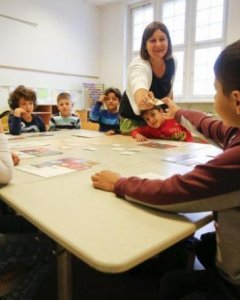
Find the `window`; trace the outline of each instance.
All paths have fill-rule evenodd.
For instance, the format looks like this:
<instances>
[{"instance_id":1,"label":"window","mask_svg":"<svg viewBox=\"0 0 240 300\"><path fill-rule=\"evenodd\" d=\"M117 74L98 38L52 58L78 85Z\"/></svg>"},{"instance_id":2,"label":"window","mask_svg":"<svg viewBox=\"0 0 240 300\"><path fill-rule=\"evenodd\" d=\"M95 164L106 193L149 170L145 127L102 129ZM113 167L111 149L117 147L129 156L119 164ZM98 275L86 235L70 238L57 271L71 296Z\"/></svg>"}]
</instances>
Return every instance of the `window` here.
<instances>
[{"instance_id":1,"label":"window","mask_svg":"<svg viewBox=\"0 0 240 300\"><path fill-rule=\"evenodd\" d=\"M149 4L143 6L132 9L132 42L131 44L132 48L133 56L137 55L141 46L141 41L143 32L146 26L153 21L153 6Z\"/></svg>"},{"instance_id":2,"label":"window","mask_svg":"<svg viewBox=\"0 0 240 300\"><path fill-rule=\"evenodd\" d=\"M184 43L185 23L185 0L178 0L176 1L171 1L164 3L163 8L163 14L162 12L163 17L162 19L165 24L167 25L171 35L172 44L175 45L182 44Z\"/></svg>"},{"instance_id":3,"label":"window","mask_svg":"<svg viewBox=\"0 0 240 300\"><path fill-rule=\"evenodd\" d=\"M146 25L154 20L162 20L167 26L169 30L173 46L173 52L177 62L177 71L173 88L174 92L174 97L179 101L208 101L213 98L214 90L213 84L214 80L213 66L215 61L225 44L225 32L224 32L226 17L227 0L156 0L155 5L151 4L143 6L132 8L132 31L131 58L139 53L142 33Z\"/></svg>"}]
</instances>

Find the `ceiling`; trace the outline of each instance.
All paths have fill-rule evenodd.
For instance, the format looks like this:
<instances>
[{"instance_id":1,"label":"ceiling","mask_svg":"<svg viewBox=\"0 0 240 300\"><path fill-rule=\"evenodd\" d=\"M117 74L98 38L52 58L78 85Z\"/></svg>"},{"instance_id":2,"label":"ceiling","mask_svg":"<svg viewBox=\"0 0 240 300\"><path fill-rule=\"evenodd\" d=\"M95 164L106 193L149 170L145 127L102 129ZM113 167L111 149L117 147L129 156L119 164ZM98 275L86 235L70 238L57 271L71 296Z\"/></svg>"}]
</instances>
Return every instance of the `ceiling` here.
<instances>
[{"instance_id":1,"label":"ceiling","mask_svg":"<svg viewBox=\"0 0 240 300\"><path fill-rule=\"evenodd\" d=\"M124 0L120 1L122 0L89 0L87 1L95 5L99 5L98 6L110 3L117 2L124 2Z\"/></svg>"}]
</instances>

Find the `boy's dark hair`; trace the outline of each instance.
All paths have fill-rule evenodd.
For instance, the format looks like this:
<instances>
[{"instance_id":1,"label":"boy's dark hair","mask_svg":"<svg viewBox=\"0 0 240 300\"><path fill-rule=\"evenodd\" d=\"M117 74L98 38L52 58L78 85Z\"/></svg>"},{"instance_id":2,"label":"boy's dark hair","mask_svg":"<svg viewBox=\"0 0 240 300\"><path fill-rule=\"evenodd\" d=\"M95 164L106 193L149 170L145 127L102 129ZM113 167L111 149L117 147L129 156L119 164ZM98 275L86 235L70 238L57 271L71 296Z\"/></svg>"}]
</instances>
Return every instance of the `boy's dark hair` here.
<instances>
[{"instance_id":1,"label":"boy's dark hair","mask_svg":"<svg viewBox=\"0 0 240 300\"><path fill-rule=\"evenodd\" d=\"M172 56L172 44L170 36L168 29L165 24L161 23L163 22L153 21L155 22L150 23L145 29L143 33L142 38L140 52L140 56L145 60L149 60L149 55L146 49L146 44L149 38L153 35L156 30L161 30L164 34L165 32L168 42L168 49L166 54L164 58L166 59L170 59Z\"/></svg>"},{"instance_id":2,"label":"boy's dark hair","mask_svg":"<svg viewBox=\"0 0 240 300\"><path fill-rule=\"evenodd\" d=\"M13 110L19 107L19 103L20 99L24 98L24 100L28 101L32 101L34 105L34 109L37 105L37 98L36 93L33 89L25 87L26 86L20 85L9 95L8 103L11 109Z\"/></svg>"},{"instance_id":3,"label":"boy's dark hair","mask_svg":"<svg viewBox=\"0 0 240 300\"><path fill-rule=\"evenodd\" d=\"M140 116L144 118L145 114L153 110L163 111L163 108L162 107L158 105L159 106L153 106L152 108L145 110L141 110L140 112Z\"/></svg>"},{"instance_id":4,"label":"boy's dark hair","mask_svg":"<svg viewBox=\"0 0 240 300\"><path fill-rule=\"evenodd\" d=\"M62 99L67 99L71 101L72 101L70 93L64 92L60 93L57 97L57 103Z\"/></svg>"},{"instance_id":5,"label":"boy's dark hair","mask_svg":"<svg viewBox=\"0 0 240 300\"><path fill-rule=\"evenodd\" d=\"M114 93L115 95L119 100L120 102L121 98L121 95L122 97L120 90L117 88L113 88L111 87L109 88L104 91L104 95L106 96L110 93Z\"/></svg>"},{"instance_id":6,"label":"boy's dark hair","mask_svg":"<svg viewBox=\"0 0 240 300\"><path fill-rule=\"evenodd\" d=\"M216 61L214 65L214 71L216 79L219 81L222 87L223 92L225 96L229 96L229 95L232 91L236 90L240 91L240 39L235 42L229 45L221 52Z\"/></svg>"}]
</instances>

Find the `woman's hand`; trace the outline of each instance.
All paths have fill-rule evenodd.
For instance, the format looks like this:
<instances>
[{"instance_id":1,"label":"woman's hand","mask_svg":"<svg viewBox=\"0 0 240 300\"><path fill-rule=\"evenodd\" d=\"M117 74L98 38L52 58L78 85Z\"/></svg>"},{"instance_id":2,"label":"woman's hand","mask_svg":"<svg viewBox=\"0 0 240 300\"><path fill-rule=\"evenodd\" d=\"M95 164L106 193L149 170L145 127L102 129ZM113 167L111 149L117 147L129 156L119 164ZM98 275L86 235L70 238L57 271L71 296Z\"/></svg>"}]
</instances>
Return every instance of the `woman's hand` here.
<instances>
[{"instance_id":1,"label":"woman's hand","mask_svg":"<svg viewBox=\"0 0 240 300\"><path fill-rule=\"evenodd\" d=\"M143 142L148 140L146 137L139 133L135 135L135 140L136 138L137 142Z\"/></svg>"},{"instance_id":2,"label":"woman's hand","mask_svg":"<svg viewBox=\"0 0 240 300\"><path fill-rule=\"evenodd\" d=\"M169 107L166 110L166 112L164 114L165 119L174 119L175 117L176 112L181 108L179 107L178 107L172 99L168 97L167 97L160 99Z\"/></svg>"},{"instance_id":3,"label":"woman's hand","mask_svg":"<svg viewBox=\"0 0 240 300\"><path fill-rule=\"evenodd\" d=\"M95 173L91 178L93 185L95 188L110 192L114 192L114 186L117 181L121 178L120 174L110 171L106 170L98 173Z\"/></svg>"},{"instance_id":4,"label":"woman's hand","mask_svg":"<svg viewBox=\"0 0 240 300\"><path fill-rule=\"evenodd\" d=\"M154 98L154 94L150 91L144 89L141 89L137 90L134 96L135 99L138 106L139 110L147 110L153 108L154 104L155 106Z\"/></svg>"}]
</instances>

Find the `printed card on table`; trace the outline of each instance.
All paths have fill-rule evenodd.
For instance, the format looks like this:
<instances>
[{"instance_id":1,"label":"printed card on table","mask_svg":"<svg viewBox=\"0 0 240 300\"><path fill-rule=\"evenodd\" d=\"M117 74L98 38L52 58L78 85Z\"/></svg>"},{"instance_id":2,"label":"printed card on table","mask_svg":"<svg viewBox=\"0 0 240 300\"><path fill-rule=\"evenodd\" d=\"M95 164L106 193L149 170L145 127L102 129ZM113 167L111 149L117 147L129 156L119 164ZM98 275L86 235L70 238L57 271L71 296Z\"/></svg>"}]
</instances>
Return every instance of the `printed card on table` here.
<instances>
[{"instance_id":1,"label":"printed card on table","mask_svg":"<svg viewBox=\"0 0 240 300\"><path fill-rule=\"evenodd\" d=\"M205 155L200 155L197 153L192 153L180 155L165 157L163 160L165 161L174 163L187 166L195 166L200 164L204 164L211 159L209 156Z\"/></svg>"},{"instance_id":2,"label":"printed card on table","mask_svg":"<svg viewBox=\"0 0 240 300\"><path fill-rule=\"evenodd\" d=\"M164 149L173 148L178 146L174 145L168 144L153 142L149 142L140 144L142 146L151 148Z\"/></svg>"},{"instance_id":3,"label":"printed card on table","mask_svg":"<svg viewBox=\"0 0 240 300\"><path fill-rule=\"evenodd\" d=\"M80 137L92 138L95 137L99 137L104 135L104 133L96 131L86 130L82 130L82 129L80 130L76 133L72 134L75 136Z\"/></svg>"},{"instance_id":4,"label":"printed card on table","mask_svg":"<svg viewBox=\"0 0 240 300\"><path fill-rule=\"evenodd\" d=\"M40 147L45 146L50 144L50 142L48 141L33 141L29 142L18 142L10 143L10 147L11 149L15 149L31 147L31 148L34 147Z\"/></svg>"},{"instance_id":5,"label":"printed card on table","mask_svg":"<svg viewBox=\"0 0 240 300\"><path fill-rule=\"evenodd\" d=\"M33 157L38 157L42 156L55 155L62 154L64 153L58 150L47 148L34 148L32 149L25 149L18 152L21 153L27 154ZM21 154L20 155L21 157Z\"/></svg>"},{"instance_id":6,"label":"printed card on table","mask_svg":"<svg viewBox=\"0 0 240 300\"><path fill-rule=\"evenodd\" d=\"M65 174L78 171L83 171L91 168L97 166L102 165L102 163L85 159L79 158L65 158L61 159L48 161L42 163L26 165L22 166L17 166L16 168L23 171L31 173L35 175L36 175L48 178L49 177Z\"/></svg>"}]
</instances>

